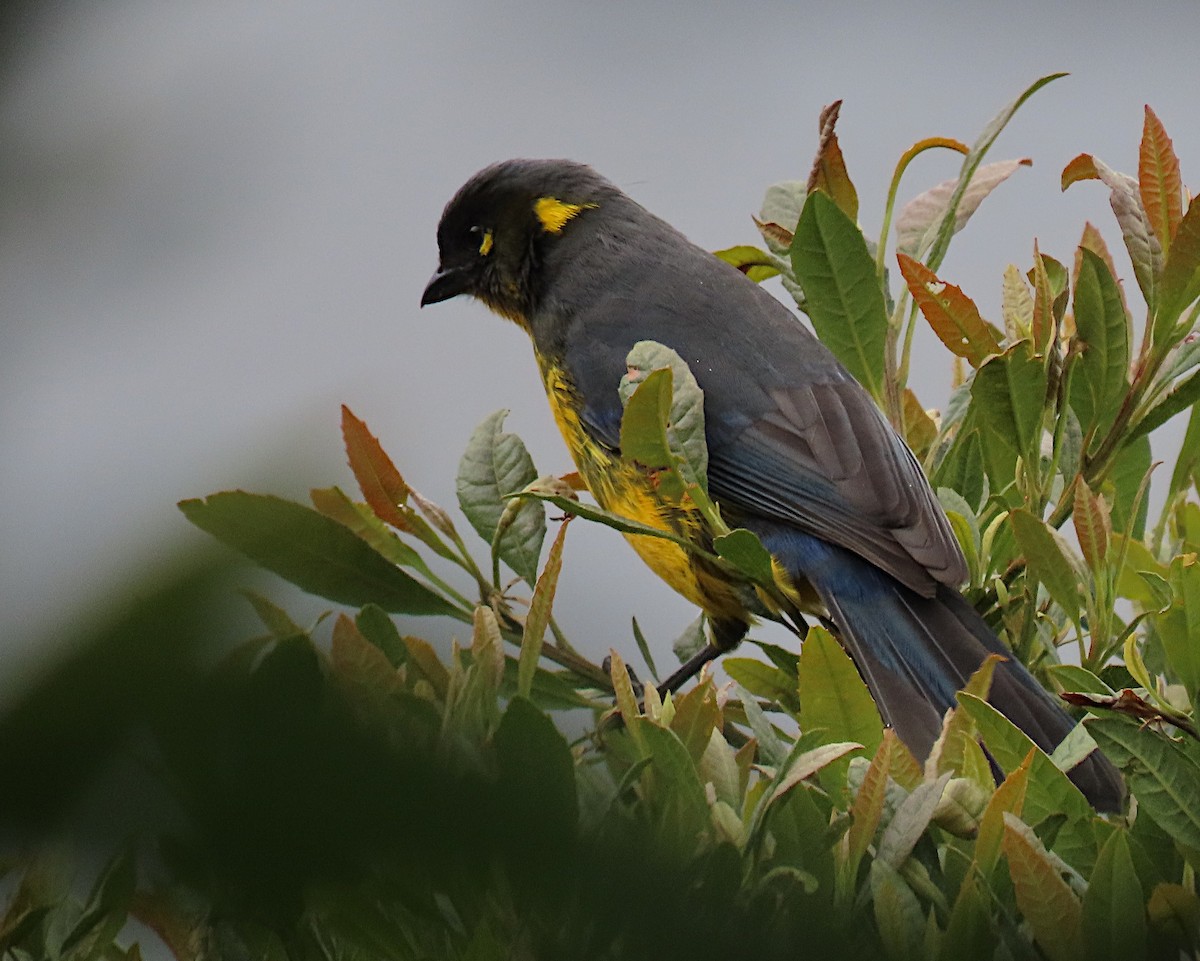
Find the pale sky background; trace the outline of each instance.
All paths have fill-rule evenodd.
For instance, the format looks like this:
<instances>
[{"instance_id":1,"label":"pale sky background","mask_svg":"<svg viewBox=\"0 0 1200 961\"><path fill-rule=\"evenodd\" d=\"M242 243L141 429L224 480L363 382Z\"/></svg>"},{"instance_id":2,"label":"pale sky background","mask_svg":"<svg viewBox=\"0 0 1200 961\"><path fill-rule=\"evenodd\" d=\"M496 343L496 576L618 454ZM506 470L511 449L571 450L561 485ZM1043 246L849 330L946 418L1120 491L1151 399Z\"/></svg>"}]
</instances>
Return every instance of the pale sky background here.
<instances>
[{"instance_id":1,"label":"pale sky background","mask_svg":"<svg viewBox=\"0 0 1200 961\"><path fill-rule=\"evenodd\" d=\"M1043 250L1068 263L1086 218L1100 225L1128 275L1104 189L1090 183L1059 193L1060 168L1082 150L1134 173L1145 102L1157 110L1182 157L1185 182L1200 186L1200 130L1195 119L1197 0L1132 3L619 3L192 0L115 0L44 6L12 44L0 91L0 677L53 652L32 650L32 640L110 606L128 579L208 540L177 513L175 501L237 486L302 498L309 487L353 484L339 444L339 403L365 419L418 490L453 507L455 464L474 425L503 406L543 472L568 470L523 334L466 300L418 311L419 295L436 262L434 231L443 203L476 168L509 156L565 156L590 163L707 248L759 241L750 219L771 181L807 176L821 106L843 97L840 140L862 201L860 219L874 238L894 161L915 139L943 134L971 142L990 117L1041 74L1072 71L1034 97L1000 139L990 158L1034 158L983 205L941 270L996 318L1004 265L1029 266L1034 236ZM612 645L634 655L628 617L635 613L668 668L667 646L695 612L646 573L616 533L579 524L572 529L557 611L565 630L596 658ZM944 402L949 366L927 338L912 382L928 406ZM958 170L946 153L918 160L902 189L905 199ZM404 630L438 637L448 625L406 624Z\"/></svg>"}]
</instances>

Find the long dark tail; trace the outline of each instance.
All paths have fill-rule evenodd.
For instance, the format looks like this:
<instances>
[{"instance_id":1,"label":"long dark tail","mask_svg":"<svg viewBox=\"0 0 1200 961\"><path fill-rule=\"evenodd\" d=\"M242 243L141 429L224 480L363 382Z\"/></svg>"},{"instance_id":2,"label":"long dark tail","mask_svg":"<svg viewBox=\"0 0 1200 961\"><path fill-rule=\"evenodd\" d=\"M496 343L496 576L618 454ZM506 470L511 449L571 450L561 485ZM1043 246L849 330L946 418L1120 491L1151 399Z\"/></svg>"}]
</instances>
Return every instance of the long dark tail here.
<instances>
[{"instance_id":1,"label":"long dark tail","mask_svg":"<svg viewBox=\"0 0 1200 961\"><path fill-rule=\"evenodd\" d=\"M860 558L841 551L835 562L808 575L839 629L843 642L869 687L885 720L920 760L927 756L940 731L945 710L956 705L955 695L989 654L997 653L1007 658L995 670L988 701L1047 752L1053 751L1075 724L1057 701L1002 644L971 605L955 589L943 586L930 599L916 594ZM1122 781L1113 765L1097 751L1071 770L1068 775L1099 811L1119 811L1123 795Z\"/></svg>"}]
</instances>

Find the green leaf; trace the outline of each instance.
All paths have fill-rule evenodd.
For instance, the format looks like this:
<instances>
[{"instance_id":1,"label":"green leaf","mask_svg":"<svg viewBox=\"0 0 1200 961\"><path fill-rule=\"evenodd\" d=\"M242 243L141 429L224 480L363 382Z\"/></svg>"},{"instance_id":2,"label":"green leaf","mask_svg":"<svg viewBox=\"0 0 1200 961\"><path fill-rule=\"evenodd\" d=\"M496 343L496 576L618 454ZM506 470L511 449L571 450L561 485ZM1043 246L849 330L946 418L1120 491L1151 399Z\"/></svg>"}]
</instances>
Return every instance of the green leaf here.
<instances>
[{"instance_id":1,"label":"green leaf","mask_svg":"<svg viewBox=\"0 0 1200 961\"><path fill-rule=\"evenodd\" d=\"M602 509L590 504L559 494L540 489L521 490L511 495L512 499L528 499L549 503L568 514L601 524L623 533L654 537L667 540L688 551L697 551L696 546L678 535Z\"/></svg>"},{"instance_id":2,"label":"green leaf","mask_svg":"<svg viewBox=\"0 0 1200 961\"><path fill-rule=\"evenodd\" d=\"M1174 498L1176 494L1195 483L1200 474L1200 406L1194 406L1188 420L1188 424L1171 477L1168 492L1168 501Z\"/></svg>"},{"instance_id":3,"label":"green leaf","mask_svg":"<svg viewBox=\"0 0 1200 961\"><path fill-rule=\"evenodd\" d=\"M801 751L797 756L797 749L793 748L793 757L781 768L770 795L771 802L784 795L805 780L812 777L849 754L861 750L864 746L856 742L836 742L824 744L812 749ZM798 740L797 745L804 743Z\"/></svg>"},{"instance_id":4,"label":"green leaf","mask_svg":"<svg viewBox=\"0 0 1200 961\"><path fill-rule=\"evenodd\" d=\"M927 828L952 776L948 771L935 780L918 785L901 804L885 828L877 849L877 859L885 862L898 870L911 853L916 844Z\"/></svg>"},{"instance_id":5,"label":"green leaf","mask_svg":"<svg viewBox=\"0 0 1200 961\"><path fill-rule=\"evenodd\" d=\"M1052 961L1078 961L1083 957L1080 939L1081 904L1030 827L1012 814L1004 814L1003 850L1008 861L1018 907L1031 928L1036 942Z\"/></svg>"},{"instance_id":6,"label":"green leaf","mask_svg":"<svg viewBox=\"0 0 1200 961\"><path fill-rule=\"evenodd\" d=\"M631 731L642 743L651 760L641 777L647 803L658 832L670 850L692 853L697 835L705 830L709 822L708 805L696 768L686 748L673 731L662 727L645 718L635 718L630 725Z\"/></svg>"},{"instance_id":7,"label":"green leaf","mask_svg":"<svg viewBox=\"0 0 1200 961\"><path fill-rule=\"evenodd\" d=\"M1200 686L1200 644L1196 643L1200 635L1200 565L1195 554L1190 553L1173 558L1168 575L1175 603L1165 612L1155 617L1158 637L1171 670L1178 681L1183 684L1190 700L1195 704Z\"/></svg>"},{"instance_id":8,"label":"green leaf","mask_svg":"<svg viewBox=\"0 0 1200 961\"><path fill-rule=\"evenodd\" d=\"M721 662L722 667L730 677L752 694L777 703L793 713L799 710L799 701L796 690L794 675L787 674L777 667L753 658L739 657L726 657Z\"/></svg>"},{"instance_id":9,"label":"green leaf","mask_svg":"<svg viewBox=\"0 0 1200 961\"><path fill-rule=\"evenodd\" d=\"M1200 205L1193 199L1179 226L1167 255L1163 271L1159 294L1159 303L1155 323L1156 333L1170 334L1170 326L1200 295Z\"/></svg>"},{"instance_id":10,"label":"green leaf","mask_svg":"<svg viewBox=\"0 0 1200 961\"><path fill-rule=\"evenodd\" d=\"M1139 491L1151 467L1152 458L1149 437L1143 434L1135 439L1130 439L1114 459L1110 477L1113 485L1112 504L1112 521L1115 530L1129 533L1132 537L1140 539L1144 536L1148 510L1148 498L1142 496L1139 503Z\"/></svg>"},{"instance_id":11,"label":"green leaf","mask_svg":"<svg viewBox=\"0 0 1200 961\"><path fill-rule=\"evenodd\" d=\"M738 694L738 698L753 733L758 742L760 756L765 764L772 766L782 765L789 753L755 699L751 694L735 682L735 688Z\"/></svg>"},{"instance_id":12,"label":"green leaf","mask_svg":"<svg viewBox=\"0 0 1200 961\"><path fill-rule=\"evenodd\" d=\"M239 591L249 602L254 609L256 614L273 637L278 640L287 640L291 638L308 638L308 633L296 623L284 609L257 593L248 589L243 589Z\"/></svg>"},{"instance_id":13,"label":"green leaf","mask_svg":"<svg viewBox=\"0 0 1200 961\"><path fill-rule=\"evenodd\" d=\"M713 252L716 257L735 267L755 282L761 282L776 276L780 273L780 269L771 255L751 245L740 245Z\"/></svg>"},{"instance_id":14,"label":"green leaf","mask_svg":"<svg viewBox=\"0 0 1200 961\"><path fill-rule=\"evenodd\" d=\"M964 958L985 958L995 948L995 940L990 923L990 902L982 892L982 883L976 875L968 874L955 897L938 961L960 961Z\"/></svg>"},{"instance_id":15,"label":"green leaf","mask_svg":"<svg viewBox=\"0 0 1200 961\"><path fill-rule=\"evenodd\" d=\"M981 447L994 490L1003 491L1013 482L1015 460L1019 457L1032 464L1040 455L1043 416L1047 390L1046 369L1041 359L1031 355L1026 343L1016 343L1000 354L990 357L977 371L971 388L972 415L976 417L982 432Z\"/></svg>"},{"instance_id":16,"label":"green leaf","mask_svg":"<svg viewBox=\"0 0 1200 961\"><path fill-rule=\"evenodd\" d=\"M1180 844L1200 850L1200 810L1195 801L1200 795L1200 767L1193 756L1172 740L1154 730L1114 717L1088 718L1085 723L1100 747L1122 770L1140 806L1157 824Z\"/></svg>"},{"instance_id":17,"label":"green leaf","mask_svg":"<svg viewBox=\"0 0 1200 961\"><path fill-rule=\"evenodd\" d=\"M1078 665L1068 664L1057 664L1048 666L1047 670L1064 691L1109 695L1113 693L1112 688L1092 672Z\"/></svg>"},{"instance_id":18,"label":"green leaf","mask_svg":"<svg viewBox=\"0 0 1200 961\"><path fill-rule=\"evenodd\" d=\"M550 617L559 575L561 571L564 540L569 524L563 521L548 554L546 563L541 574L537 579L522 635L519 658L518 683L518 693L523 696L529 696L542 649L545 633Z\"/></svg>"},{"instance_id":19,"label":"green leaf","mask_svg":"<svg viewBox=\"0 0 1200 961\"><path fill-rule=\"evenodd\" d=\"M847 834L847 849L846 874L850 880L856 879L859 865L875 836L883 812L893 755L899 744L895 731L889 728L885 732L880 744L871 760L851 807L851 822Z\"/></svg>"},{"instance_id":20,"label":"green leaf","mask_svg":"<svg viewBox=\"0 0 1200 961\"><path fill-rule=\"evenodd\" d=\"M1102 848L1090 876L1082 907L1082 924L1088 959L1119 961L1139 961L1145 957L1146 939L1145 896L1134 867L1125 831L1118 828L1112 832Z\"/></svg>"},{"instance_id":21,"label":"green leaf","mask_svg":"<svg viewBox=\"0 0 1200 961\"><path fill-rule=\"evenodd\" d=\"M743 528L739 528L714 539L713 546L717 553L751 581L770 586L775 584L772 557L755 534Z\"/></svg>"},{"instance_id":22,"label":"green leaf","mask_svg":"<svg viewBox=\"0 0 1200 961\"><path fill-rule=\"evenodd\" d=\"M878 711L866 685L851 660L829 631L819 626L812 626L802 646L798 669L798 690L801 704L800 723L803 731L819 731L826 742L859 742L873 755L883 737L883 725Z\"/></svg>"},{"instance_id":23,"label":"green leaf","mask_svg":"<svg viewBox=\"0 0 1200 961\"><path fill-rule=\"evenodd\" d=\"M921 949L925 925L924 915L916 895L896 870L884 861L876 860L871 865L869 879L875 920L889 959L917 961L922 955Z\"/></svg>"},{"instance_id":24,"label":"green leaf","mask_svg":"<svg viewBox=\"0 0 1200 961\"><path fill-rule=\"evenodd\" d=\"M1086 435L1101 436L1112 422L1128 384L1130 323L1116 282L1102 258L1088 249L1080 247L1080 266L1074 294L1073 307L1077 339L1083 346L1082 356L1077 360L1070 387L1070 402Z\"/></svg>"},{"instance_id":25,"label":"green leaf","mask_svg":"<svg viewBox=\"0 0 1200 961\"><path fill-rule=\"evenodd\" d=\"M1026 561L1028 571L1036 580L1045 586L1050 595L1073 622L1078 622L1081 598L1080 575L1072 555L1056 533L1047 524L1024 509L1019 508L1010 512L1009 518L1014 536Z\"/></svg>"},{"instance_id":26,"label":"green leaf","mask_svg":"<svg viewBox=\"0 0 1200 961\"><path fill-rule=\"evenodd\" d=\"M707 495L707 449L705 441L703 395L689 367L675 351L653 341L641 341L634 345L625 359L629 372L621 380L619 392L625 407L622 419L620 439L622 456L652 470L671 469L676 476L659 475L658 492L676 502L682 497L685 489L696 500Z\"/></svg>"},{"instance_id":27,"label":"green leaf","mask_svg":"<svg viewBox=\"0 0 1200 961\"><path fill-rule=\"evenodd\" d=\"M578 815L574 760L567 742L550 719L525 698L516 696L509 704L493 737L499 769L499 785L504 809L496 812L497 824L504 824L506 832L521 827L513 836L536 837L549 848L557 838L566 839L574 834Z\"/></svg>"},{"instance_id":28,"label":"green leaf","mask_svg":"<svg viewBox=\"0 0 1200 961\"><path fill-rule=\"evenodd\" d=\"M460 507L476 531L508 566L531 586L535 584L542 543L546 529L544 508L534 501L519 501L510 510L507 496L521 490L536 480L538 476L532 460L520 438L501 429L508 410L500 410L487 417L473 433L459 463L456 487ZM506 526L501 530L502 519Z\"/></svg>"},{"instance_id":29,"label":"green leaf","mask_svg":"<svg viewBox=\"0 0 1200 961\"><path fill-rule=\"evenodd\" d=\"M1175 383L1171 388L1135 425L1131 427L1127 436L1129 442L1138 439L1156 429L1182 411L1192 407L1200 397L1200 371Z\"/></svg>"},{"instance_id":30,"label":"green leaf","mask_svg":"<svg viewBox=\"0 0 1200 961\"><path fill-rule=\"evenodd\" d=\"M1032 748L1035 752L1025 793L1023 816L1027 823L1035 826L1051 815L1064 813L1070 818L1089 818L1092 814L1092 808L1082 793L1030 738L990 704L971 694L959 692L958 702L972 716L990 754L1005 772L1012 773L1023 763Z\"/></svg>"},{"instance_id":31,"label":"green leaf","mask_svg":"<svg viewBox=\"0 0 1200 961\"><path fill-rule=\"evenodd\" d=\"M101 954L104 946L111 943L126 922L126 916L136 888L136 861L130 848L122 848L108 863L96 881L84 910L63 940L61 949L63 957L86 941L91 949L84 952L82 957L95 957Z\"/></svg>"},{"instance_id":32,"label":"green leaf","mask_svg":"<svg viewBox=\"0 0 1200 961\"><path fill-rule=\"evenodd\" d=\"M806 199L791 248L793 270L806 298L806 309L818 336L856 378L878 400L882 395L884 348L888 323L886 306L872 259L860 230L826 194L816 191Z\"/></svg>"},{"instance_id":33,"label":"green leaf","mask_svg":"<svg viewBox=\"0 0 1200 961\"><path fill-rule=\"evenodd\" d=\"M390 563L347 528L306 507L272 496L233 491L180 502L179 508L191 522L244 555L306 591L355 608L373 602L388 612L421 615L460 615L456 607Z\"/></svg>"},{"instance_id":34,"label":"green leaf","mask_svg":"<svg viewBox=\"0 0 1200 961\"><path fill-rule=\"evenodd\" d=\"M393 667L398 667L404 663L407 657L407 651L398 629L387 612L375 604L369 604L364 606L355 619L356 625L363 636L386 656Z\"/></svg>"}]
</instances>

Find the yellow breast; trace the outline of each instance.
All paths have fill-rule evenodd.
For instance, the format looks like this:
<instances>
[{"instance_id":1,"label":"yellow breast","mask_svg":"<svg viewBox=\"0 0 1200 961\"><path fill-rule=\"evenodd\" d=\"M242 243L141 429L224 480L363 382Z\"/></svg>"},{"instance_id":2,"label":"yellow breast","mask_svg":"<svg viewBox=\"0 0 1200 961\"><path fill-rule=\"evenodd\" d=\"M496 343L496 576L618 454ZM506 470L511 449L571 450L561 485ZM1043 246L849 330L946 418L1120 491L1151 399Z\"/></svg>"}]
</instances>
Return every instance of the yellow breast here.
<instances>
[{"instance_id":1,"label":"yellow breast","mask_svg":"<svg viewBox=\"0 0 1200 961\"><path fill-rule=\"evenodd\" d=\"M665 503L658 495L651 473L614 455L594 442L580 423L578 397L563 371L539 358L546 390L555 419L580 473L598 504L606 510L690 540L699 540L701 529L698 512ZM626 534L626 538L647 565L676 591L714 617L726 619L745 619L745 608L731 586L713 573L697 566L693 557L676 545L661 538Z\"/></svg>"}]
</instances>

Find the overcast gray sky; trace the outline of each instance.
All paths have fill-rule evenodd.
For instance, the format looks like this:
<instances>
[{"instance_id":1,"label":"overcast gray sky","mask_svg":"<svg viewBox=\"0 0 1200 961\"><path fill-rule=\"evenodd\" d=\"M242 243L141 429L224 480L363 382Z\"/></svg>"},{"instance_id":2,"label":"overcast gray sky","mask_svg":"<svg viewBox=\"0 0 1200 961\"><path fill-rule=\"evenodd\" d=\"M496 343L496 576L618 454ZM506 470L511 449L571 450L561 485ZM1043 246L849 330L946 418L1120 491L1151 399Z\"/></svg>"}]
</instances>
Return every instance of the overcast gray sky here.
<instances>
[{"instance_id":1,"label":"overcast gray sky","mask_svg":"<svg viewBox=\"0 0 1200 961\"><path fill-rule=\"evenodd\" d=\"M419 294L435 263L434 227L446 198L479 166L509 156L563 156L589 162L707 248L758 241L751 219L769 182L807 175L820 107L843 97L840 136L869 236L878 232L883 195L897 156L916 139L937 134L972 141L986 120L1040 74L1072 72L1034 97L996 145L991 158L1033 157L977 214L941 270L996 317L1004 265L1029 266L1034 235L1044 251L1068 262L1086 218L1119 246L1103 189L1087 183L1059 193L1060 168L1084 149L1134 173L1144 104L1151 103L1173 137L1189 184L1200 185L1200 128L1196 127L1195 0L1131 3L750 3L386 2L115 0L46 6L19 44L0 101L0 673L23 660L29 639L96 607L130 575L205 539L175 511L176 500L240 486L298 497L313 486L353 485L339 446L338 405L346 402L375 431L415 487L452 506L455 464L473 425L503 406L543 472L568 470L523 334L466 300L418 312ZM647 576L615 533L573 527L558 608L564 628L598 655L613 644L631 649L629 615L663 646L695 616L687 604ZM928 405L945 399L945 355L929 349L912 380ZM906 180L905 198L957 172L953 156L925 155Z\"/></svg>"}]
</instances>

